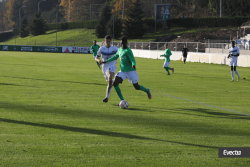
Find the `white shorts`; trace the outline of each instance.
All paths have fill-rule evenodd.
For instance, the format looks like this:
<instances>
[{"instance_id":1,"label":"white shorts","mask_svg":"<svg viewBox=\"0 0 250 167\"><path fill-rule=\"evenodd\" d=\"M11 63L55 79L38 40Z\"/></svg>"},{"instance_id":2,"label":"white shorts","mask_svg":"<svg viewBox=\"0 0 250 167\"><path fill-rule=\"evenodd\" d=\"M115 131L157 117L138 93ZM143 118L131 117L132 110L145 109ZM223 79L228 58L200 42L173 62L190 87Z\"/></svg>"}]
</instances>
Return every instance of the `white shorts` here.
<instances>
[{"instance_id":1,"label":"white shorts","mask_svg":"<svg viewBox=\"0 0 250 167\"><path fill-rule=\"evenodd\" d=\"M165 60L163 67L166 68L164 67L169 67L170 62L166 62Z\"/></svg>"},{"instance_id":2,"label":"white shorts","mask_svg":"<svg viewBox=\"0 0 250 167\"><path fill-rule=\"evenodd\" d=\"M136 71L122 72L120 71L115 75L122 78L122 80L126 80L124 79L128 78L129 82L133 84L138 83L139 79L138 77L138 73Z\"/></svg>"},{"instance_id":3,"label":"white shorts","mask_svg":"<svg viewBox=\"0 0 250 167\"><path fill-rule=\"evenodd\" d=\"M229 66L237 66L237 61L238 57L233 57L235 56L229 58Z\"/></svg>"},{"instance_id":4,"label":"white shorts","mask_svg":"<svg viewBox=\"0 0 250 167\"><path fill-rule=\"evenodd\" d=\"M109 72L115 73L116 71L116 65L113 65L109 66L103 66L102 71L103 75L106 80L107 82L109 77Z\"/></svg>"}]
</instances>

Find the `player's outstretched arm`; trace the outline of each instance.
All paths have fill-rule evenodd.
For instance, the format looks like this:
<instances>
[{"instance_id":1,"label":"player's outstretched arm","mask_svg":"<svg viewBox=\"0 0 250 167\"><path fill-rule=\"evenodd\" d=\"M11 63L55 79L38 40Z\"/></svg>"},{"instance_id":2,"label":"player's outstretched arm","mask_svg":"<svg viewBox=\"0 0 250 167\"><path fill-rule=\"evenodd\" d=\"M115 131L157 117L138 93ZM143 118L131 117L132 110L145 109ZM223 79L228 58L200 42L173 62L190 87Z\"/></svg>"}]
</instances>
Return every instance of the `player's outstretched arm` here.
<instances>
[{"instance_id":1,"label":"player's outstretched arm","mask_svg":"<svg viewBox=\"0 0 250 167\"><path fill-rule=\"evenodd\" d=\"M103 64L108 63L105 61L100 61L99 65L100 63L100 65Z\"/></svg>"},{"instance_id":2,"label":"player's outstretched arm","mask_svg":"<svg viewBox=\"0 0 250 167\"><path fill-rule=\"evenodd\" d=\"M98 54L95 59L96 62L100 64L101 64L100 56Z\"/></svg>"}]
</instances>

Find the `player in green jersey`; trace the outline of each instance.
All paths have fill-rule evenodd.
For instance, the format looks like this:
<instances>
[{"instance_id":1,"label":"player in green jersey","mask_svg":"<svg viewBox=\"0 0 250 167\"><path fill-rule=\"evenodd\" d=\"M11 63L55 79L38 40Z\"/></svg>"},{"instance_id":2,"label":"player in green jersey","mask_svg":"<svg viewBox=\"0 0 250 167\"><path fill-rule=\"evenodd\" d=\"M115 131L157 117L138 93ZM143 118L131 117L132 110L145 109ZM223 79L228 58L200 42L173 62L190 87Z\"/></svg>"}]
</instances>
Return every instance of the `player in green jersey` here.
<instances>
[{"instance_id":1,"label":"player in green jersey","mask_svg":"<svg viewBox=\"0 0 250 167\"><path fill-rule=\"evenodd\" d=\"M165 57L165 61L163 67L164 69L165 67L165 71L166 70L168 74L166 75L170 75L169 70L172 70L173 74L174 72L174 68L170 68L169 66L170 62L170 56L172 55L171 51L168 47L168 44L166 43L164 44L165 50L165 51L164 55L161 55L161 57Z\"/></svg>"},{"instance_id":2,"label":"player in green jersey","mask_svg":"<svg viewBox=\"0 0 250 167\"><path fill-rule=\"evenodd\" d=\"M129 82L132 83L135 89L143 91L147 93L149 99L151 99L151 94L150 89L148 89L138 84L139 78L138 80L138 75L136 71L136 62L132 51L127 45L127 38L128 37L124 36L121 38L122 42L121 40L122 47L119 48L117 53L114 56L103 62L102 63L110 62L119 58L120 58L120 70L116 75L113 85L120 100L124 100L123 96L119 87L119 84L123 82L124 79L128 78Z\"/></svg>"},{"instance_id":3,"label":"player in green jersey","mask_svg":"<svg viewBox=\"0 0 250 167\"><path fill-rule=\"evenodd\" d=\"M100 47L97 43L96 45L96 40L94 40L93 42L93 46L92 44L91 49L93 52L94 60L96 58L97 52L99 49ZM97 62L96 62L99 68L101 69L100 64Z\"/></svg>"}]
</instances>

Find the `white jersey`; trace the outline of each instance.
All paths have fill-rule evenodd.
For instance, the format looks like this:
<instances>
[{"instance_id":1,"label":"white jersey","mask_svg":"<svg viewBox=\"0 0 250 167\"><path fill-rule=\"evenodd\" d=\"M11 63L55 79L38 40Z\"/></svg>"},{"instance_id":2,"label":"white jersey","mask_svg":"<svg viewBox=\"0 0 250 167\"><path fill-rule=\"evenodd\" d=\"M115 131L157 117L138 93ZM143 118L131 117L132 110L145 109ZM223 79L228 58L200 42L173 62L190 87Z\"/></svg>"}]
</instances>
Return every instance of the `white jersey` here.
<instances>
[{"instance_id":1,"label":"white jersey","mask_svg":"<svg viewBox=\"0 0 250 167\"><path fill-rule=\"evenodd\" d=\"M119 49L115 46L111 45L108 49L106 46L102 46L101 49L100 47L97 53L97 57L99 58L102 57L102 61L105 61L114 56L118 50ZM108 66L115 65L117 62L117 60L113 60L115 61L109 62L102 64L102 67L106 67Z\"/></svg>"},{"instance_id":2,"label":"white jersey","mask_svg":"<svg viewBox=\"0 0 250 167\"><path fill-rule=\"evenodd\" d=\"M233 55L231 56L237 56L235 55L240 54L239 48L236 46L233 48L232 46L229 50L229 54Z\"/></svg>"},{"instance_id":3,"label":"white jersey","mask_svg":"<svg viewBox=\"0 0 250 167\"><path fill-rule=\"evenodd\" d=\"M229 54L231 55L229 59L229 66L237 66L237 61L238 57L235 55L240 54L239 49L236 45L234 48L232 46L229 50Z\"/></svg>"}]
</instances>

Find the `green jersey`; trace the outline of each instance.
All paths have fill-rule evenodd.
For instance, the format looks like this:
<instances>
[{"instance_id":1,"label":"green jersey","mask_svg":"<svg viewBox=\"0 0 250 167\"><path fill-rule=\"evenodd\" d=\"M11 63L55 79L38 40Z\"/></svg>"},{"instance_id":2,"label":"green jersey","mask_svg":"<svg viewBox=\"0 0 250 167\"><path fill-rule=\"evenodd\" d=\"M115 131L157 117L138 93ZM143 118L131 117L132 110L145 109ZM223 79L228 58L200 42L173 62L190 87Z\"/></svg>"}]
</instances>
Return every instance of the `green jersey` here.
<instances>
[{"instance_id":1,"label":"green jersey","mask_svg":"<svg viewBox=\"0 0 250 167\"><path fill-rule=\"evenodd\" d=\"M170 62L170 57L172 54L170 49L168 47L165 51L164 55L161 56L166 56L165 59L166 62Z\"/></svg>"},{"instance_id":2,"label":"green jersey","mask_svg":"<svg viewBox=\"0 0 250 167\"><path fill-rule=\"evenodd\" d=\"M136 62L132 51L128 46L126 49L122 49L122 47L120 47L117 52L114 56L107 60L106 61L106 62L110 62L115 60L119 58L118 57L120 58L120 71L125 72L133 71L136 70L131 67L136 65Z\"/></svg>"},{"instance_id":3,"label":"green jersey","mask_svg":"<svg viewBox=\"0 0 250 167\"><path fill-rule=\"evenodd\" d=\"M96 44L97 45L92 45L91 48L92 52L93 50L93 55L96 56L97 54L98 49L99 51L100 46Z\"/></svg>"}]
</instances>

